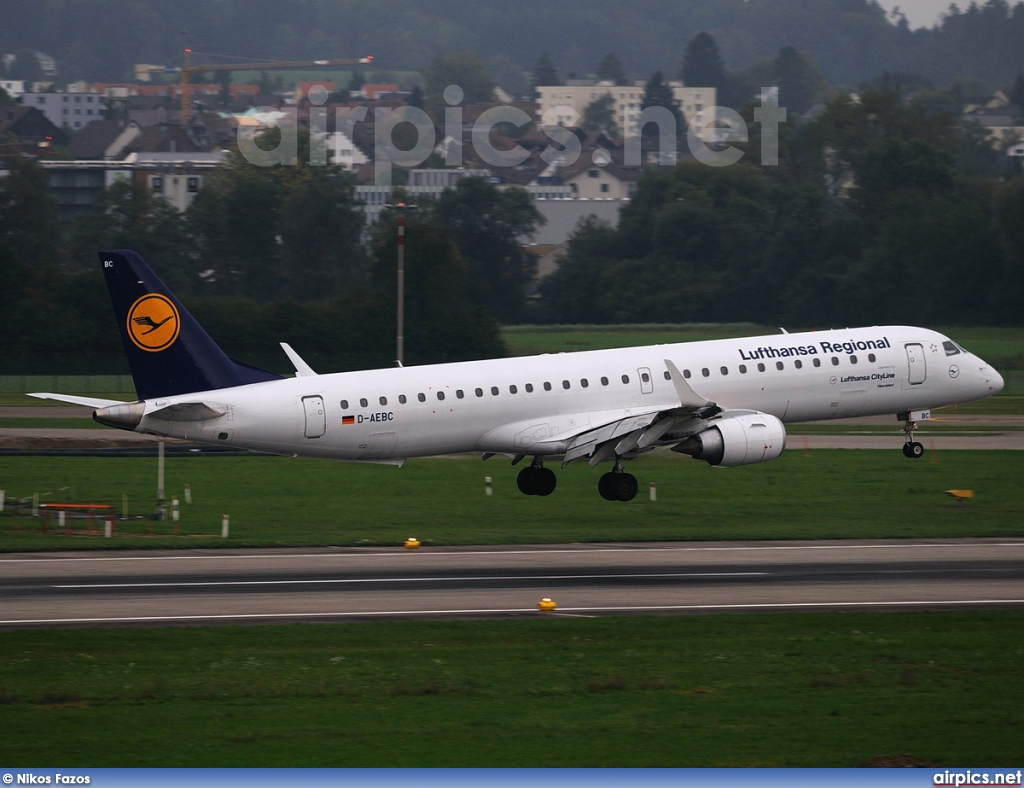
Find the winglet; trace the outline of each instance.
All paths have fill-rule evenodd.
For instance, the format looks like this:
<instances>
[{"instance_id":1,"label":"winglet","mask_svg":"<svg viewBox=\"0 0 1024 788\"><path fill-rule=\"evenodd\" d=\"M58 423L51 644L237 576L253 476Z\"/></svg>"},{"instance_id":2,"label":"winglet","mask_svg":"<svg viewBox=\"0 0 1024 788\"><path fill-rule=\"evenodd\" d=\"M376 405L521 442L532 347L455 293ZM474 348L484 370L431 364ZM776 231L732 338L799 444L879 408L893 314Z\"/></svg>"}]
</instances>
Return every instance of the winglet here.
<instances>
[{"instance_id":1,"label":"winglet","mask_svg":"<svg viewBox=\"0 0 1024 788\"><path fill-rule=\"evenodd\" d=\"M689 385L674 363L670 359L665 359L664 361L669 372L671 380L679 398L681 407L685 408L700 409L708 407L712 407L716 404L697 394Z\"/></svg>"},{"instance_id":2,"label":"winglet","mask_svg":"<svg viewBox=\"0 0 1024 788\"><path fill-rule=\"evenodd\" d=\"M297 377L317 376L317 374L299 355L288 343L282 342L279 344L288 357L295 369Z\"/></svg>"}]
</instances>

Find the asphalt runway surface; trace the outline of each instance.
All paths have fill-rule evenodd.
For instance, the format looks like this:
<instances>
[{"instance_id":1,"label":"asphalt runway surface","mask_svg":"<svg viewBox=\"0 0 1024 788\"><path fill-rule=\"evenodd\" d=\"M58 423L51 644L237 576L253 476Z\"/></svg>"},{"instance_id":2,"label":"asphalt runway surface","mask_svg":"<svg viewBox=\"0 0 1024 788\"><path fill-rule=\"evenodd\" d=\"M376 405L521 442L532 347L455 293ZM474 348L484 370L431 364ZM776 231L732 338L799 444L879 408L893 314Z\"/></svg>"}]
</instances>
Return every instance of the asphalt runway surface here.
<instances>
[{"instance_id":1,"label":"asphalt runway surface","mask_svg":"<svg viewBox=\"0 0 1024 788\"><path fill-rule=\"evenodd\" d=\"M983 539L741 543L669 543L395 549L363 548L112 553L10 554L0 557L0 627L260 623L388 619L667 614L811 610L1024 607L1024 539ZM556 601L555 613L538 612L538 604L544 597Z\"/></svg>"}]
</instances>

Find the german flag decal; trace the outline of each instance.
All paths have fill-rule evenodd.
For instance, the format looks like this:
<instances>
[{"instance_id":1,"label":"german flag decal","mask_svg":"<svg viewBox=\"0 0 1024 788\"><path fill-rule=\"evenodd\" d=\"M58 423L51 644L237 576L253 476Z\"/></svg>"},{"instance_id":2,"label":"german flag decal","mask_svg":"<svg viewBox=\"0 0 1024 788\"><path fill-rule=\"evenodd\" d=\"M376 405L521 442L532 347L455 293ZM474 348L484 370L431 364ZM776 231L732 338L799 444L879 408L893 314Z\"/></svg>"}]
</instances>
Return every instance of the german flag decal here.
<instances>
[{"instance_id":1,"label":"german flag decal","mask_svg":"<svg viewBox=\"0 0 1024 788\"><path fill-rule=\"evenodd\" d=\"M350 415L342 416L342 425L351 425L355 423L355 417Z\"/></svg>"}]
</instances>

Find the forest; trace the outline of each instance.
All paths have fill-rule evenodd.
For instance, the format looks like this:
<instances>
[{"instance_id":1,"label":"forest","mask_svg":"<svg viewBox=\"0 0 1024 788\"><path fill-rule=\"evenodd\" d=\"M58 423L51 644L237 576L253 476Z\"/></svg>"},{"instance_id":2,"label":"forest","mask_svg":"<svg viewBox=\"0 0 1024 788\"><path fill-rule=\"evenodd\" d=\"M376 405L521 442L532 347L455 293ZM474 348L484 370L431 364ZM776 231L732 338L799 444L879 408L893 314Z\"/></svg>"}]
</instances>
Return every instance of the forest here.
<instances>
[{"instance_id":1,"label":"forest","mask_svg":"<svg viewBox=\"0 0 1024 788\"><path fill-rule=\"evenodd\" d=\"M991 148L983 134L939 103L902 99L894 92L868 91L834 100L815 119L781 124L778 164L760 164L760 139L752 136L738 165L714 168L694 161L648 169L615 228L585 219L576 229L556 270L532 289L536 262L521 246L543 221L524 191L472 178L407 212L406 292L407 356L409 364L501 356L500 323L752 322L796 329L878 323L933 325L1021 325L1024 313L1024 176ZM139 183L116 182L87 214L62 226L42 168L28 160L10 159L11 175L0 180L0 332L5 344L0 373L109 372L121 370L120 345L95 260L98 249L136 248L229 352L244 360L278 370L286 362L276 343L288 340L315 367L336 370L390 365L394 359L396 215L366 230L350 173L336 167L255 167L238 155L208 180L187 212L182 215Z\"/></svg>"},{"instance_id":2,"label":"forest","mask_svg":"<svg viewBox=\"0 0 1024 788\"><path fill-rule=\"evenodd\" d=\"M832 85L854 87L887 71L918 74L938 86L977 80L989 89L1010 85L1024 67L1024 3L990 0L962 8L952 4L939 25L912 31L904 16L886 13L874 0L636 0L569 0L559 3L482 3L475 0L393 0L381 4L344 0L4 0L0 50L15 53L36 48L57 58L62 82L78 79L111 81L131 79L134 63L169 63L188 46L199 52L263 59L302 59L374 56L379 77L400 76L405 83L427 69L435 56L460 51L476 51L505 90L522 95L529 89L531 68L541 53L548 52L563 76L593 75L603 55L616 53L630 79L644 79L657 70L676 75L685 43L702 30L711 34L721 47L727 69L741 72L775 56L781 47L792 46L808 56ZM16 73L11 78L38 78L38 74ZM21 58L19 68L29 68L30 58Z\"/></svg>"}]
</instances>

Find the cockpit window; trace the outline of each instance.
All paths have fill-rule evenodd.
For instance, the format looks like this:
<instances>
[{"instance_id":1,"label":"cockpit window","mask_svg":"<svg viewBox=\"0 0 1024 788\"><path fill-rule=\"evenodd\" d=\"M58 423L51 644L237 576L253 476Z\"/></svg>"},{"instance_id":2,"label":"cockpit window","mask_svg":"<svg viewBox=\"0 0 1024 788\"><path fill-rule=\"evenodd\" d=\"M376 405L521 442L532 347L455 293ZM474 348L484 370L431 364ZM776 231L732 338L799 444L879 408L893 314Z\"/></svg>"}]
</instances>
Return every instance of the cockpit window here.
<instances>
[{"instance_id":1,"label":"cockpit window","mask_svg":"<svg viewBox=\"0 0 1024 788\"><path fill-rule=\"evenodd\" d=\"M945 351L945 356L953 356L958 354L961 352L960 348L953 342L948 340L943 342L943 347Z\"/></svg>"}]
</instances>

